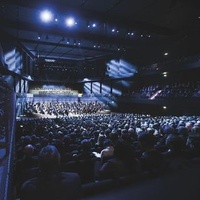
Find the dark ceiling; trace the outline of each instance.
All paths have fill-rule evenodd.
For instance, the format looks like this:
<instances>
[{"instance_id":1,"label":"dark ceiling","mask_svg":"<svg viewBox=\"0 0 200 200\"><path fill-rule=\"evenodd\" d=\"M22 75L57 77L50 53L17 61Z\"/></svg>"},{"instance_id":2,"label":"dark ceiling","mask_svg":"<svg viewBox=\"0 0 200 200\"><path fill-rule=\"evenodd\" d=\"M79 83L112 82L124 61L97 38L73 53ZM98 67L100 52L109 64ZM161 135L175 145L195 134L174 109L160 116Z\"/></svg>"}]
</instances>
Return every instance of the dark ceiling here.
<instances>
[{"instance_id":1,"label":"dark ceiling","mask_svg":"<svg viewBox=\"0 0 200 200\"><path fill-rule=\"evenodd\" d=\"M50 1L38 0L31 1L25 0L1 0L1 6L0 17L1 27L8 33L15 37L31 56L38 60L49 59L55 59L64 62L72 62L95 61L115 57L119 58L124 57L139 66L162 61L168 59L173 59L200 53L200 6L199 0L116 0L48 0ZM54 21L48 24L42 22L39 17L42 10L47 9L54 13L54 17L59 21ZM77 23L74 27L69 28L65 26L64 19L68 16L74 16ZM165 51L169 53L168 56L164 56ZM96 27L91 26L95 21ZM112 32L113 28L116 31Z\"/></svg>"}]
</instances>

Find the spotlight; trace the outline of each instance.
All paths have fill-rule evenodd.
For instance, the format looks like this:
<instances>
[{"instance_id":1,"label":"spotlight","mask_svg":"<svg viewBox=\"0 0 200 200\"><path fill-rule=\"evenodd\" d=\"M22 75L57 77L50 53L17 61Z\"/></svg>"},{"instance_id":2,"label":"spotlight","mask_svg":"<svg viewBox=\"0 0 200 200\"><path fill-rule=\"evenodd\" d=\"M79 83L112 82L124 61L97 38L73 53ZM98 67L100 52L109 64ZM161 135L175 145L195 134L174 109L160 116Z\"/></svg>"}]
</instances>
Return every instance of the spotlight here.
<instances>
[{"instance_id":1,"label":"spotlight","mask_svg":"<svg viewBox=\"0 0 200 200\"><path fill-rule=\"evenodd\" d=\"M75 25L76 23L74 19L75 18L69 17L71 18L67 18L65 22L67 26L71 27Z\"/></svg>"},{"instance_id":2,"label":"spotlight","mask_svg":"<svg viewBox=\"0 0 200 200\"><path fill-rule=\"evenodd\" d=\"M53 15L50 11L46 10L45 10L41 12L40 17L43 22L47 23L53 20Z\"/></svg>"}]
</instances>

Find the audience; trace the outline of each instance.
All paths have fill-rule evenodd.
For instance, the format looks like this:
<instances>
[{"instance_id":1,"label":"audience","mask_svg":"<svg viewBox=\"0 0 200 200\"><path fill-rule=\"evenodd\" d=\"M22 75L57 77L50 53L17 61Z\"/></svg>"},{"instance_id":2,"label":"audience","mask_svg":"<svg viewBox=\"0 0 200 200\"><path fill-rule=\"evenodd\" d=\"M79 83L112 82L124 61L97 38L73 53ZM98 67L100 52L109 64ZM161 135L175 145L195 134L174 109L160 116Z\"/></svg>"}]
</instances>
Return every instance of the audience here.
<instances>
[{"instance_id":1,"label":"audience","mask_svg":"<svg viewBox=\"0 0 200 200\"><path fill-rule=\"evenodd\" d=\"M16 126L16 163L20 163L24 156L23 149L27 146L35 148L31 155L34 157L39 157L39 167L42 168L40 153L42 149L53 145L59 153L59 166L62 170L70 172L75 172L79 174L80 184L86 183L109 178L117 178L123 175L143 173L154 175L158 175L164 170L177 170L187 166L190 160L200 156L199 144L200 132L200 116L154 116L138 114L118 113L108 114L84 115L56 118L24 118L18 120ZM23 192L30 190L29 180L22 188L23 199L28 194ZM40 172L35 180L40 181L45 174ZM33 164L30 168L36 167ZM95 155L100 158L96 158Z\"/></svg>"}]
</instances>

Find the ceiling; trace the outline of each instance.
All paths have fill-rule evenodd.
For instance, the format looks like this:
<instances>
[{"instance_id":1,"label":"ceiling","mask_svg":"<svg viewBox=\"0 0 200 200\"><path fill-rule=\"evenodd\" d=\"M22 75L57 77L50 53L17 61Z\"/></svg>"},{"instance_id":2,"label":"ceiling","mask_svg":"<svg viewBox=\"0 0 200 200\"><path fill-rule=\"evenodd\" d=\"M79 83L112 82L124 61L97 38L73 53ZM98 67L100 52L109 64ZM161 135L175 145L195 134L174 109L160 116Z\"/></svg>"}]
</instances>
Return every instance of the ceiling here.
<instances>
[{"instance_id":1,"label":"ceiling","mask_svg":"<svg viewBox=\"0 0 200 200\"><path fill-rule=\"evenodd\" d=\"M125 58L139 66L181 57L200 53L200 41L199 37L200 31L200 5L199 0L123 0L48 0L50 1L38 0L31 1L25 0L1 0L0 17L1 28L9 34L13 36L18 40L20 45L34 58L42 62L46 59L47 62L53 60L65 63L92 61L96 61L113 57L118 58ZM43 23L40 19L40 12L45 9L52 11L54 15L54 20L50 23ZM65 24L65 17L73 16L76 22L76 26L68 28ZM92 27L92 23L96 23L96 27ZM163 55L168 51L168 56Z\"/></svg>"}]
</instances>

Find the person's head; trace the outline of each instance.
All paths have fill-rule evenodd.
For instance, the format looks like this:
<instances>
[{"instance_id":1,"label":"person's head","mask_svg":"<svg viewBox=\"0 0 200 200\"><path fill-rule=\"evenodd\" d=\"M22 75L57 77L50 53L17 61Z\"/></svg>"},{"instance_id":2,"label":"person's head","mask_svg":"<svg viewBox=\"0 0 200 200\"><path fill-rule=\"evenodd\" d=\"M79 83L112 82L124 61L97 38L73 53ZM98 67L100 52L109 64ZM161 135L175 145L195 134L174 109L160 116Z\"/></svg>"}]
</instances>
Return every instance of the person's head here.
<instances>
[{"instance_id":1,"label":"person's head","mask_svg":"<svg viewBox=\"0 0 200 200\"><path fill-rule=\"evenodd\" d=\"M60 166L60 154L56 147L52 145L48 145L44 147L43 147L40 152L39 155L39 166L41 170L41 171L48 172L53 172L58 170Z\"/></svg>"},{"instance_id":2,"label":"person's head","mask_svg":"<svg viewBox=\"0 0 200 200\"><path fill-rule=\"evenodd\" d=\"M29 144L25 146L23 151L25 156L27 157L31 157L32 156L34 152L34 148L33 145Z\"/></svg>"},{"instance_id":3,"label":"person's head","mask_svg":"<svg viewBox=\"0 0 200 200\"><path fill-rule=\"evenodd\" d=\"M126 161L131 158L133 152L131 146L124 142L125 141L119 140L121 141L118 141L114 147L115 148L114 152L114 156L119 159L122 160Z\"/></svg>"},{"instance_id":4,"label":"person's head","mask_svg":"<svg viewBox=\"0 0 200 200\"><path fill-rule=\"evenodd\" d=\"M177 135L171 134L169 135L168 135L165 142L167 147L171 150L173 151L177 151L175 152L183 150L184 146L185 148L185 143L183 139Z\"/></svg>"},{"instance_id":5,"label":"person's head","mask_svg":"<svg viewBox=\"0 0 200 200\"><path fill-rule=\"evenodd\" d=\"M91 144L89 139L83 139L81 142L81 149L85 152L87 152L91 150Z\"/></svg>"},{"instance_id":6,"label":"person's head","mask_svg":"<svg viewBox=\"0 0 200 200\"><path fill-rule=\"evenodd\" d=\"M156 141L154 135L150 134L146 132L141 132L139 136L138 137L138 141L141 147L141 149L145 151L150 149L154 147Z\"/></svg>"}]
</instances>

